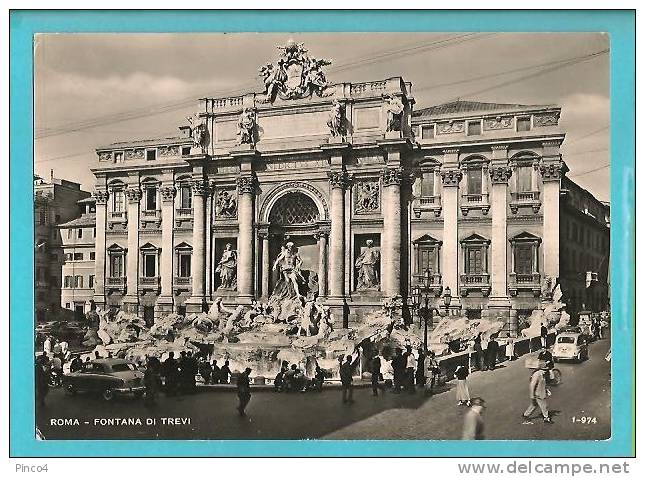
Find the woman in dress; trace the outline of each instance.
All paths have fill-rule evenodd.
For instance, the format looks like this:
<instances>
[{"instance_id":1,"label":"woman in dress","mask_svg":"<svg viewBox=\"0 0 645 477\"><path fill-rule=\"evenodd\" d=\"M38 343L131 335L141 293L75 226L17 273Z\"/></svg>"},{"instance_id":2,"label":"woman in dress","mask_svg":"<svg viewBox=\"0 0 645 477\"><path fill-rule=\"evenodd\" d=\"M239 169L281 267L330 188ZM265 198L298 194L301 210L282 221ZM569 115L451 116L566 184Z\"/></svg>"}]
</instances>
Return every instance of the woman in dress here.
<instances>
[{"instance_id":1,"label":"woman in dress","mask_svg":"<svg viewBox=\"0 0 645 477\"><path fill-rule=\"evenodd\" d=\"M466 366L459 365L455 371L455 377L457 380L456 394L457 404L459 406L463 405L470 406L470 395L467 383L467 377L469 372Z\"/></svg>"}]
</instances>

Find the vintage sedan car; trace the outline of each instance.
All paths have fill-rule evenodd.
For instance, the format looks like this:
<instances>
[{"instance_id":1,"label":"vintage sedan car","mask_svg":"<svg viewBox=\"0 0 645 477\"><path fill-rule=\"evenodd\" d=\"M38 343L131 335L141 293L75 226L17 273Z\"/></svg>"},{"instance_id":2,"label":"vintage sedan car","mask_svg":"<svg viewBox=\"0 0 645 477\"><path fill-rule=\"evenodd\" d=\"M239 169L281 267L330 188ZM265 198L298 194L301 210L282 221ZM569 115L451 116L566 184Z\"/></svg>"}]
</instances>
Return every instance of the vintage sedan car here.
<instances>
[{"instance_id":1,"label":"vintage sedan car","mask_svg":"<svg viewBox=\"0 0 645 477\"><path fill-rule=\"evenodd\" d=\"M578 362L588 359L588 350L587 341L583 333L564 332L557 335L553 348L552 353L554 361L563 360L574 360Z\"/></svg>"},{"instance_id":2,"label":"vintage sedan car","mask_svg":"<svg viewBox=\"0 0 645 477\"><path fill-rule=\"evenodd\" d=\"M93 392L101 395L105 401L111 401L115 395L132 394L139 398L145 391L142 372L137 370L134 364L124 359L106 358L104 359L97 359L85 364L84 368L80 371L63 375L63 388L72 395L79 391Z\"/></svg>"}]
</instances>

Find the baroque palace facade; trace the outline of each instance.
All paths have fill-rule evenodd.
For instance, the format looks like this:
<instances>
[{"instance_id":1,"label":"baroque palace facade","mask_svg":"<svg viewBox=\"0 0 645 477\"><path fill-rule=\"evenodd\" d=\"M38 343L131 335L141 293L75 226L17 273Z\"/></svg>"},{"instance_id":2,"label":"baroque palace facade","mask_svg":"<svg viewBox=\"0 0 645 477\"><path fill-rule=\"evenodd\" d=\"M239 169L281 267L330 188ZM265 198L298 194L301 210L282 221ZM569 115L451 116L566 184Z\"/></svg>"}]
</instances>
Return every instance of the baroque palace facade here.
<instances>
[{"instance_id":1,"label":"baroque palace facade","mask_svg":"<svg viewBox=\"0 0 645 477\"><path fill-rule=\"evenodd\" d=\"M459 101L415 111L412 84L399 77L364 83L328 84L322 69L330 62L310 57L303 45L291 42L281 49L278 61L261 69L266 92L202 100L200 111L176 138L110 144L97 149L98 165L92 170L96 178L96 260L94 300L97 306L117 307L139 313L150 321L161 314L203 311L218 296L226 303L245 304L270 297L282 271L278 263L285 254L294 256L299 278L330 307L338 323L349 326L391 296L409 300L412 288L424 276L439 305L449 289L452 313L503 318L515 332L519 316L537 308L560 274L562 182L567 169L559 151L565 135L559 128L560 108L553 106L530 106Z\"/></svg>"}]
</instances>

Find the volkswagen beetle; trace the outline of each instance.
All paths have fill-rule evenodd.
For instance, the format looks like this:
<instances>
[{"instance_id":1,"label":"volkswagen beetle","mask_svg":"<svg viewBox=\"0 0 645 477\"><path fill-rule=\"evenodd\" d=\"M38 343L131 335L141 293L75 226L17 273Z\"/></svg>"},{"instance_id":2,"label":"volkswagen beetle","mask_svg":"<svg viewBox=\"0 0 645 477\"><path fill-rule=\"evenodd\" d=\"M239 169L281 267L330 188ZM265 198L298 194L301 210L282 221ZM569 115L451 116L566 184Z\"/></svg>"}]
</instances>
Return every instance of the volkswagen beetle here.
<instances>
[{"instance_id":1,"label":"volkswagen beetle","mask_svg":"<svg viewBox=\"0 0 645 477\"><path fill-rule=\"evenodd\" d=\"M564 332L557 335L553 349L552 354L555 361L562 360L574 360L578 362L588 359L588 346L584 334L572 332Z\"/></svg>"}]
</instances>

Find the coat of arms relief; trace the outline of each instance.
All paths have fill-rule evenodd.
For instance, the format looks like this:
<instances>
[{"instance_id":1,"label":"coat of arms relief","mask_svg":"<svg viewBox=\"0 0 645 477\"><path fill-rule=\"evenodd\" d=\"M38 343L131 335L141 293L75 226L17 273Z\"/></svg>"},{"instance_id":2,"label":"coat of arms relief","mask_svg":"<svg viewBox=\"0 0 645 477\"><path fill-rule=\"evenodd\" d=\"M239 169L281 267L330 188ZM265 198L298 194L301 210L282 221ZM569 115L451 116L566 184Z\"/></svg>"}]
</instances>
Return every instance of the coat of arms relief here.
<instances>
[{"instance_id":1,"label":"coat of arms relief","mask_svg":"<svg viewBox=\"0 0 645 477\"><path fill-rule=\"evenodd\" d=\"M316 59L308 55L308 51L304 46L304 44L289 40L285 46L277 48L282 51L276 63L268 63L259 70L265 86L265 102L272 103L278 98L285 100L307 98L315 94L320 97L326 96L325 91L328 85L327 79L322 68L332 63L325 59Z\"/></svg>"}]
</instances>

